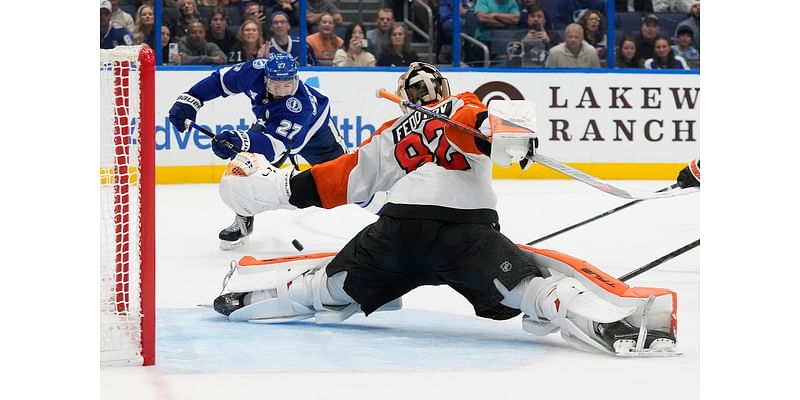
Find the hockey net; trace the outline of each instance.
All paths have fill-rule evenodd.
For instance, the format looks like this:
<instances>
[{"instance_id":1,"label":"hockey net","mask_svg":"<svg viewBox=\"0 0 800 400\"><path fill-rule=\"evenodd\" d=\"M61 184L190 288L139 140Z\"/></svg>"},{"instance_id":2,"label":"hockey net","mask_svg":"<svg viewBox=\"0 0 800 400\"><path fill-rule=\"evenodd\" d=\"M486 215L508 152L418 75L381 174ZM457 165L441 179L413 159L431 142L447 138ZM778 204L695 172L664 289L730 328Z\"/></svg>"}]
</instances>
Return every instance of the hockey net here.
<instances>
[{"instance_id":1,"label":"hockey net","mask_svg":"<svg viewBox=\"0 0 800 400\"><path fill-rule=\"evenodd\" d=\"M100 50L100 224L100 352L101 366L128 365L153 365L155 360L155 299L154 199L155 183L154 110L154 53L148 46L119 46L110 50Z\"/></svg>"}]
</instances>

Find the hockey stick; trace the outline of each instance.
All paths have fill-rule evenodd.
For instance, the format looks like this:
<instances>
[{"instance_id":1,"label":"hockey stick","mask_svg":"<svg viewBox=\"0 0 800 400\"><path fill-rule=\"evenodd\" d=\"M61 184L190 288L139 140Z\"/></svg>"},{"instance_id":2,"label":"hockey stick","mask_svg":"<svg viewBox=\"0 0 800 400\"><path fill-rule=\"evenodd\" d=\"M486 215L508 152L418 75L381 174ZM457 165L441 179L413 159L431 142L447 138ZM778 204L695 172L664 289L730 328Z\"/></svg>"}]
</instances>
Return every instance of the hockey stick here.
<instances>
[{"instance_id":1,"label":"hockey stick","mask_svg":"<svg viewBox=\"0 0 800 400\"><path fill-rule=\"evenodd\" d=\"M627 208L643 201L643 198L638 200L634 200L585 220L569 226L529 242L527 245L533 245L551 238L596 220ZM680 186L676 183L668 187L663 188L655 193L663 192Z\"/></svg>"},{"instance_id":2,"label":"hockey stick","mask_svg":"<svg viewBox=\"0 0 800 400\"><path fill-rule=\"evenodd\" d=\"M536 162L604 192L619 197L634 200L640 200L670 197L692 193L698 191L698 188L676 188L664 191L650 192L632 189L624 189L610 184L604 181L537 152L526 159ZM381 97L419 112L446 123L467 133L490 142L491 138L479 130L461 123L433 110L401 98L385 89L379 89L376 93L376 97ZM504 119L502 115L499 119Z\"/></svg>"},{"instance_id":3,"label":"hockey stick","mask_svg":"<svg viewBox=\"0 0 800 400\"><path fill-rule=\"evenodd\" d=\"M185 124L187 128L191 127L196 129L202 133L209 137L214 141L221 144L230 150L239 153L243 151L242 149L229 142L225 140L218 140L215 134L209 130L202 126L197 124L193 121L189 119L185 119Z\"/></svg>"},{"instance_id":4,"label":"hockey stick","mask_svg":"<svg viewBox=\"0 0 800 400\"><path fill-rule=\"evenodd\" d=\"M620 281L624 282L645 272L690 250L700 245L700 239L697 240L673 251L651 262L628 273L618 278Z\"/></svg>"},{"instance_id":5,"label":"hockey stick","mask_svg":"<svg viewBox=\"0 0 800 400\"><path fill-rule=\"evenodd\" d=\"M242 149L235 145L227 141L223 140L218 140L215 134L209 130L202 126L197 124L193 121L189 119L185 119L185 124L187 127L191 127L196 129L202 133L208 136L213 140L223 145L234 152L239 153L243 151ZM293 239L291 243L298 251L303 251L304 247L297 239Z\"/></svg>"}]
</instances>

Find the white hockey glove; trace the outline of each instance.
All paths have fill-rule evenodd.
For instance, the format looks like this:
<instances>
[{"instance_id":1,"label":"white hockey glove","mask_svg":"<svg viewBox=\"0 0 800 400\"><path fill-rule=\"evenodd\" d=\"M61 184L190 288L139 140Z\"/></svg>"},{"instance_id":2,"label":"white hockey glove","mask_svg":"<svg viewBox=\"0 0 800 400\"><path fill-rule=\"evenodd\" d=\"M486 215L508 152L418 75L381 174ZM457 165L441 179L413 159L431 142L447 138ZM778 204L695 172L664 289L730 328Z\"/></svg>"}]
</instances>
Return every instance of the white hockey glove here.
<instances>
[{"instance_id":1,"label":"white hockey glove","mask_svg":"<svg viewBox=\"0 0 800 400\"><path fill-rule=\"evenodd\" d=\"M230 161L220 183L219 190L223 202L239 215L250 216L269 210L286 209L297 209L288 202L291 192L289 181L296 171L290 167L278 169L269 164L265 157L261 154L242 152Z\"/></svg>"}]
</instances>

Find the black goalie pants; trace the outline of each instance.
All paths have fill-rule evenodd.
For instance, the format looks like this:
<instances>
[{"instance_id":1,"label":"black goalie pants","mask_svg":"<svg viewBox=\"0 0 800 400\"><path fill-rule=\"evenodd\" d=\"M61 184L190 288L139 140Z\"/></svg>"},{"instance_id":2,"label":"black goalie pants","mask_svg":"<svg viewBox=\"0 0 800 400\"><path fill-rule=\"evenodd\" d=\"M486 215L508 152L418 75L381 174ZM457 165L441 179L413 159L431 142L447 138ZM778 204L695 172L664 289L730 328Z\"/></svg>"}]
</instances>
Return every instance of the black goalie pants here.
<instances>
[{"instance_id":1,"label":"black goalie pants","mask_svg":"<svg viewBox=\"0 0 800 400\"><path fill-rule=\"evenodd\" d=\"M477 316L499 320L512 318L521 312L500 304L503 297L492 282L497 278L507 289L512 289L523 279L529 276L541 276L531 257L517 247L490 224L458 223L426 219L407 219L391 217L384 215L357 234L338 254L326 268L328 276L344 271L349 272L343 288L359 304L367 316L384 304L397 298L417 287L424 285L448 285L466 298L473 306Z\"/></svg>"}]
</instances>

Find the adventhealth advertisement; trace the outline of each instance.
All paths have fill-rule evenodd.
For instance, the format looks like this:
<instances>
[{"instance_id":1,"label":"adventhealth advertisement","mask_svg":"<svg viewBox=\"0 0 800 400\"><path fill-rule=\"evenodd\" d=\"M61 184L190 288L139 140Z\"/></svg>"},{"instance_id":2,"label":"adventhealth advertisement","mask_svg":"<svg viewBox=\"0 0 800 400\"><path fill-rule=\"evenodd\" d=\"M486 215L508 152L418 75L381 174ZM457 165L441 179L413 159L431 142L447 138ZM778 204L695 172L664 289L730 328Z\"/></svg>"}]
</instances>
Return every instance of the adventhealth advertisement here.
<instances>
[{"instance_id":1,"label":"adventhealth advertisement","mask_svg":"<svg viewBox=\"0 0 800 400\"><path fill-rule=\"evenodd\" d=\"M584 165L595 163L618 164L681 164L700 156L700 75L551 73L485 73L470 71L445 71L453 93L473 90L485 103L495 99L529 100L535 103L540 152L571 164ZM355 148L387 120L402 115L399 106L374 94L381 88L395 91L398 77L402 72L335 71L305 71L300 73L301 79L329 96L334 121L350 147ZM156 131L157 163L159 167L176 167L221 166L227 163L213 155L210 138L195 129L181 133L169 122L168 111L177 96L208 75L211 71L157 71L156 98ZM216 133L226 129L247 129L256 118L252 113L248 98L242 94L208 101L199 111L196 122Z\"/></svg>"}]
</instances>

